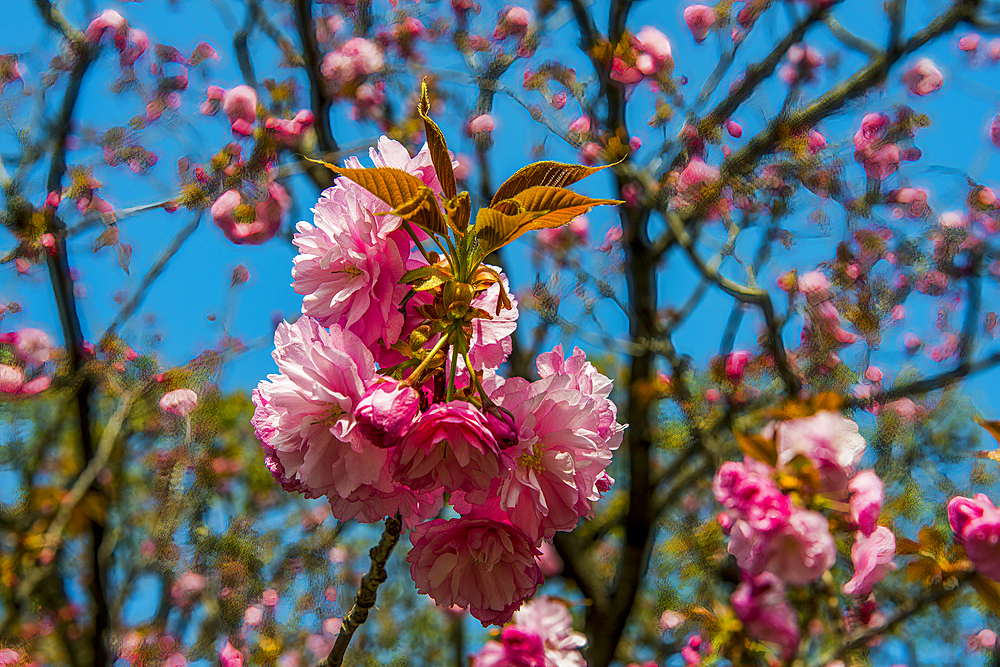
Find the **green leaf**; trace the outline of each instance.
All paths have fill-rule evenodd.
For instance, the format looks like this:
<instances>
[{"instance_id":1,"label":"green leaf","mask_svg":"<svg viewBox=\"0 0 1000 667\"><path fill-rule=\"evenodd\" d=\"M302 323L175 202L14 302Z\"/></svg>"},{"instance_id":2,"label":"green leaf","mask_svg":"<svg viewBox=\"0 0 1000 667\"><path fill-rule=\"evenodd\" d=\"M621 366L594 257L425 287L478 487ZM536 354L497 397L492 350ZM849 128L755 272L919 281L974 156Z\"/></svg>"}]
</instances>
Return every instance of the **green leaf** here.
<instances>
[{"instance_id":1,"label":"green leaf","mask_svg":"<svg viewBox=\"0 0 1000 667\"><path fill-rule=\"evenodd\" d=\"M420 116L423 120L425 129L425 135L435 170L442 187L442 193L447 200L455 197L457 192L451 157L443 134L439 127L429 118L430 105L427 88L425 79L421 84L421 94L417 109Z\"/></svg>"},{"instance_id":2,"label":"green leaf","mask_svg":"<svg viewBox=\"0 0 1000 667\"><path fill-rule=\"evenodd\" d=\"M491 209L500 201L512 198L531 187L538 186L546 186L558 188L572 184L617 163L596 167L550 161L544 161L531 164L517 171L501 185L492 199L490 205Z\"/></svg>"},{"instance_id":3,"label":"green leaf","mask_svg":"<svg viewBox=\"0 0 1000 667\"><path fill-rule=\"evenodd\" d=\"M406 272L400 279L400 284L409 284L426 278L433 275L438 275L447 279L451 277L440 267L436 265L424 265Z\"/></svg>"}]
</instances>

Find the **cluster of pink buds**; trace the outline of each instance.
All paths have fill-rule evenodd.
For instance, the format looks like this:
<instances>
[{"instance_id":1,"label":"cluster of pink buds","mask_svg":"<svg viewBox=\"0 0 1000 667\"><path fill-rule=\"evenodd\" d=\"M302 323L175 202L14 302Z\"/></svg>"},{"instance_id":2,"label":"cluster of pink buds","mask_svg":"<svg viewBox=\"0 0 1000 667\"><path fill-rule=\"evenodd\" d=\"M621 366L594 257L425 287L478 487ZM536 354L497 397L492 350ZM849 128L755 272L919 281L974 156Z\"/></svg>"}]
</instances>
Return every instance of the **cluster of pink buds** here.
<instances>
[{"instance_id":1,"label":"cluster of pink buds","mask_svg":"<svg viewBox=\"0 0 1000 667\"><path fill-rule=\"evenodd\" d=\"M843 585L843 592L864 599L895 566L896 539L889 529L877 524L883 501L883 483L872 470L855 471L866 445L856 423L835 412L822 410L812 415L771 424L756 440L751 450L759 457L746 456L743 462L727 462L720 467L713 482L714 495L727 509L719 518L730 539L729 548L745 578L732 597L733 607L751 634L762 640L777 643L789 657L798 646L799 632L793 609L787 604L785 585L806 585L822 577L836 562L837 549L825 511L843 514L839 521L855 528L851 557L855 570L854 577Z\"/></svg>"},{"instance_id":2,"label":"cluster of pink buds","mask_svg":"<svg viewBox=\"0 0 1000 667\"><path fill-rule=\"evenodd\" d=\"M652 26L645 26L632 39L631 50L613 56L611 66L610 78L627 85L637 84L645 77L657 78L669 76L674 67L671 44L664 34Z\"/></svg>"},{"instance_id":3,"label":"cluster of pink buds","mask_svg":"<svg viewBox=\"0 0 1000 667\"><path fill-rule=\"evenodd\" d=\"M0 334L0 350L5 350L10 353L0 355L6 361L0 364L0 393L31 395L47 390L51 383L51 373L46 369L51 357L52 349L50 341L46 334L39 330L31 328L25 328L18 331Z\"/></svg>"},{"instance_id":4,"label":"cluster of pink buds","mask_svg":"<svg viewBox=\"0 0 1000 667\"><path fill-rule=\"evenodd\" d=\"M149 43L147 35L144 31L130 27L124 17L116 11L108 9L104 11L90 23L84 33L85 39L92 44L98 44L104 35L111 32L114 46L119 53L120 66L123 71L132 67L138 58L145 52Z\"/></svg>"},{"instance_id":5,"label":"cluster of pink buds","mask_svg":"<svg viewBox=\"0 0 1000 667\"><path fill-rule=\"evenodd\" d=\"M572 530L614 482L605 471L622 439L609 380L587 362L581 350L565 357L561 346L537 358L538 382L501 377L496 371L509 355L518 312L504 274L483 262L483 257L529 230L563 226L594 206L618 202L592 199L538 182L570 184L599 169L549 162L527 166L502 185L489 207L480 209L472 225L470 195L457 192L453 160L437 127L426 114L429 107L425 87L419 108L429 144L413 158L401 144L383 137L369 154L376 167L366 169L353 157L344 168L326 165L341 177L316 204L314 222L297 224L294 287L303 297L303 317L277 327L273 357L280 370L253 390L255 431L264 446L268 468L286 490L327 497L336 518L373 522L398 514L411 529L408 560L415 585L440 605L467 608L483 623L504 623L540 583L539 546L558 531ZM460 518L431 520L448 502ZM431 241L441 252L424 247Z\"/></svg>"}]
</instances>

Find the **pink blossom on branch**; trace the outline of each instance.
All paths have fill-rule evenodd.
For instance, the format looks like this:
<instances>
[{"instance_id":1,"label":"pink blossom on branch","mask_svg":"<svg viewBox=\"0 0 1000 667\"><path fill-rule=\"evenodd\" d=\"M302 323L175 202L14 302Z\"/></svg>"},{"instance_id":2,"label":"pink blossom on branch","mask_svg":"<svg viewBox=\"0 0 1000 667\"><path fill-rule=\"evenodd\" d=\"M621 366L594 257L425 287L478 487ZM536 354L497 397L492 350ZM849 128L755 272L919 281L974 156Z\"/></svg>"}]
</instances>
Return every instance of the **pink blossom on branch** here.
<instances>
[{"instance_id":1,"label":"pink blossom on branch","mask_svg":"<svg viewBox=\"0 0 1000 667\"><path fill-rule=\"evenodd\" d=\"M790 584L802 585L816 580L832 567L836 560L836 547L826 518L818 512L794 509L784 524L775 530L767 533L754 529L747 522L740 520L734 524L730 535L729 552L735 556L741 569L754 575L769 571Z\"/></svg>"},{"instance_id":2,"label":"pink blossom on branch","mask_svg":"<svg viewBox=\"0 0 1000 667\"><path fill-rule=\"evenodd\" d=\"M543 578L534 558L539 554L531 539L515 526L488 518L463 518L449 520L437 519L419 525L411 531L410 539L413 546L406 558L419 593L429 595L439 606L448 607L454 605L465 608L484 625L506 623L524 600L532 595Z\"/></svg>"},{"instance_id":3,"label":"pink blossom on branch","mask_svg":"<svg viewBox=\"0 0 1000 667\"><path fill-rule=\"evenodd\" d=\"M964 547L968 556L980 573L1000 583L1000 511L986 495L979 493L974 499L958 496L951 499L948 506L949 521L957 539Z\"/></svg>"},{"instance_id":4,"label":"pink blossom on branch","mask_svg":"<svg viewBox=\"0 0 1000 667\"><path fill-rule=\"evenodd\" d=\"M777 644L782 650L782 654L785 659L790 659L797 649L800 635L798 621L794 609L789 605L782 581L775 574L765 573L753 578L745 580L738 586L731 599L733 609L742 622L750 635L760 640Z\"/></svg>"},{"instance_id":5,"label":"pink blossom on branch","mask_svg":"<svg viewBox=\"0 0 1000 667\"><path fill-rule=\"evenodd\" d=\"M184 417L191 413L198 406L198 398L196 393L192 389L182 388L167 393L159 400L159 406L162 411Z\"/></svg>"},{"instance_id":6,"label":"pink blossom on branch","mask_svg":"<svg viewBox=\"0 0 1000 667\"><path fill-rule=\"evenodd\" d=\"M290 207L291 202L286 190L280 183L272 182L267 186L267 194L262 200L251 205L244 205L242 195L236 190L227 190L212 204L211 211L214 222L231 242L240 245L259 245L268 241L276 235L280 228L284 215Z\"/></svg>"},{"instance_id":7,"label":"pink blossom on branch","mask_svg":"<svg viewBox=\"0 0 1000 667\"><path fill-rule=\"evenodd\" d=\"M851 481L848 486L848 490L851 494L849 508L851 521L855 524L863 535L869 536L877 529L877 522L884 498L884 488L881 480L874 471L865 470L858 473Z\"/></svg>"},{"instance_id":8,"label":"pink blossom on branch","mask_svg":"<svg viewBox=\"0 0 1000 667\"><path fill-rule=\"evenodd\" d=\"M445 403L437 403L420 415L395 447L394 460L397 480L415 492L429 492L443 488L446 493L463 491L468 502L479 504L486 502L492 482L504 478L513 462L501 449L482 412L466 401L457 400Z\"/></svg>"},{"instance_id":9,"label":"pink blossom on branch","mask_svg":"<svg viewBox=\"0 0 1000 667\"><path fill-rule=\"evenodd\" d=\"M851 553L855 571L854 577L843 586L845 594L865 596L871 593L875 585L884 579L888 574L897 568L893 560L896 549L895 536L889 528L880 526L871 533L867 535L860 531L856 533L855 541Z\"/></svg>"},{"instance_id":10,"label":"pink blossom on branch","mask_svg":"<svg viewBox=\"0 0 1000 667\"><path fill-rule=\"evenodd\" d=\"M711 28L715 21L715 13L714 9L705 5L697 4L686 7L683 14L685 22L696 42L702 42L707 36Z\"/></svg>"},{"instance_id":11,"label":"pink blossom on branch","mask_svg":"<svg viewBox=\"0 0 1000 667\"><path fill-rule=\"evenodd\" d=\"M920 58L903 74L902 81L913 94L921 96L927 95L940 89L944 81L942 73L929 58Z\"/></svg>"},{"instance_id":12,"label":"pink blossom on branch","mask_svg":"<svg viewBox=\"0 0 1000 667\"><path fill-rule=\"evenodd\" d=\"M275 333L275 349L272 354L280 373L269 375L253 392L253 401L256 407L252 423L265 451L265 460L274 477L287 490L300 491L310 498L325 495L346 497L364 484L373 484L379 481L387 459L387 453L364 442L354 415L356 407L375 380L375 365L371 354L357 336L333 324L328 331L312 318L303 315L293 324L281 323Z\"/></svg>"}]
</instances>

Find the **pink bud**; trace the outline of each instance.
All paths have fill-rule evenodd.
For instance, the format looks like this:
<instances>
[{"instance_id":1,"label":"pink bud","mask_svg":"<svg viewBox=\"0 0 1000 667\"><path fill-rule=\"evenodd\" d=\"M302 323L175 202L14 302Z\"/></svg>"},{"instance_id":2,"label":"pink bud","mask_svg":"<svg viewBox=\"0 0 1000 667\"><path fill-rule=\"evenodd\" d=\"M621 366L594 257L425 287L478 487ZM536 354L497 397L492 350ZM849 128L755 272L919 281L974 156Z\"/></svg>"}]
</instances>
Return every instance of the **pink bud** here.
<instances>
[{"instance_id":1,"label":"pink bud","mask_svg":"<svg viewBox=\"0 0 1000 667\"><path fill-rule=\"evenodd\" d=\"M220 660L222 667L243 667L244 661L243 654L238 650L227 640L226 644L223 648L220 654Z\"/></svg>"},{"instance_id":2,"label":"pink bud","mask_svg":"<svg viewBox=\"0 0 1000 667\"><path fill-rule=\"evenodd\" d=\"M728 133L734 138L739 138L742 136L743 130L739 124L732 120L728 120L726 124L726 128Z\"/></svg>"},{"instance_id":3,"label":"pink bud","mask_svg":"<svg viewBox=\"0 0 1000 667\"><path fill-rule=\"evenodd\" d=\"M874 383L880 383L883 378L883 374L880 368L876 366L869 366L864 373L864 377L870 381Z\"/></svg>"},{"instance_id":4,"label":"pink bud","mask_svg":"<svg viewBox=\"0 0 1000 667\"><path fill-rule=\"evenodd\" d=\"M175 390L167 393L160 399L159 406L162 411L181 416L186 416L194 410L198 403L198 399L197 395L193 390L184 388Z\"/></svg>"},{"instance_id":5,"label":"pink bud","mask_svg":"<svg viewBox=\"0 0 1000 667\"><path fill-rule=\"evenodd\" d=\"M958 48L964 52L971 52L976 50L979 44L980 36L975 33L971 33L964 36L958 41Z\"/></svg>"},{"instance_id":6,"label":"pink bud","mask_svg":"<svg viewBox=\"0 0 1000 667\"><path fill-rule=\"evenodd\" d=\"M715 20L715 13L714 9L705 5L697 4L687 7L684 11L684 19L695 40L699 43L705 39Z\"/></svg>"},{"instance_id":7,"label":"pink bud","mask_svg":"<svg viewBox=\"0 0 1000 667\"><path fill-rule=\"evenodd\" d=\"M527 10L521 7L513 7L506 13L506 21L513 26L516 26L520 28L526 28L531 20L531 13Z\"/></svg>"},{"instance_id":8,"label":"pink bud","mask_svg":"<svg viewBox=\"0 0 1000 667\"><path fill-rule=\"evenodd\" d=\"M636 152L641 149L642 143L641 138L637 136L632 136L629 141L629 147L631 152Z\"/></svg>"},{"instance_id":9,"label":"pink bud","mask_svg":"<svg viewBox=\"0 0 1000 667\"><path fill-rule=\"evenodd\" d=\"M591 121L589 117L585 115L582 115L571 123L569 127L569 131L581 134L589 133L591 126Z\"/></svg>"},{"instance_id":10,"label":"pink bud","mask_svg":"<svg viewBox=\"0 0 1000 667\"><path fill-rule=\"evenodd\" d=\"M554 108L558 110L563 109L567 101L567 97L566 93L562 92L558 92L553 95L551 103Z\"/></svg>"},{"instance_id":11,"label":"pink bud","mask_svg":"<svg viewBox=\"0 0 1000 667\"><path fill-rule=\"evenodd\" d=\"M485 132L492 132L495 128L495 120L488 114L482 114L472 119L469 123L468 127L470 132L474 134Z\"/></svg>"}]
</instances>

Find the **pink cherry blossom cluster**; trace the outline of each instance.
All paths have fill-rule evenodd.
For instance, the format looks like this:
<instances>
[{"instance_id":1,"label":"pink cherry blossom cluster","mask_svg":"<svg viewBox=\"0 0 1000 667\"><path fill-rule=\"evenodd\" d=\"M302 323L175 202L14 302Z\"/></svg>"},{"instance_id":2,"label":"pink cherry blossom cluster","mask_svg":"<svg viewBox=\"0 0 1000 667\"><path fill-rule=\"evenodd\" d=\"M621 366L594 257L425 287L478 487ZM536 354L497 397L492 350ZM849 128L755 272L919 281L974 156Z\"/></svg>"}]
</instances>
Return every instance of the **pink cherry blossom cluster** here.
<instances>
[{"instance_id":1,"label":"pink cherry blossom cluster","mask_svg":"<svg viewBox=\"0 0 1000 667\"><path fill-rule=\"evenodd\" d=\"M638 84L644 77L668 77L674 68L671 44L664 34L652 26L644 26L632 39L633 51L624 57L616 55L612 58L610 78L626 85Z\"/></svg>"},{"instance_id":2,"label":"pink cherry blossom cluster","mask_svg":"<svg viewBox=\"0 0 1000 667\"><path fill-rule=\"evenodd\" d=\"M92 44L98 44L106 33L111 33L114 46L119 53L120 66L123 71L132 67L135 62L145 51L149 44L148 35L143 31L135 28L131 28L125 18L116 10L106 9L90 23L84 33L85 39Z\"/></svg>"},{"instance_id":3,"label":"pink cherry blossom cluster","mask_svg":"<svg viewBox=\"0 0 1000 667\"><path fill-rule=\"evenodd\" d=\"M851 555L855 571L853 578L842 586L845 594L866 597L894 567L895 537L889 529L877 523L884 497L882 482L872 470L854 471L867 447L856 423L835 412L821 411L811 416L780 422L765 429L765 436L773 439L777 454L774 467L748 456L741 462L727 462L720 467L713 482L714 497L727 508L719 519L730 538L728 549L743 573L744 581L733 595L733 607L752 634L765 641L776 642L790 654L798 644L798 625L785 597L785 585L804 585L819 579L836 561L837 550L827 517L819 510L846 504L846 522L856 529ZM796 476L801 484L794 495L787 494L777 480Z\"/></svg>"},{"instance_id":4,"label":"pink cherry blossom cluster","mask_svg":"<svg viewBox=\"0 0 1000 667\"><path fill-rule=\"evenodd\" d=\"M48 368L52 352L52 347L48 336L40 330L29 328L24 328L18 331L0 334L0 349L6 348L10 353L10 358L7 363L0 363L0 393L29 395L38 393L48 389L51 383L51 373Z\"/></svg>"},{"instance_id":5,"label":"pink cherry blossom cluster","mask_svg":"<svg viewBox=\"0 0 1000 667\"><path fill-rule=\"evenodd\" d=\"M855 160L862 164L869 179L883 180L896 172L901 161L910 161L919 159L921 152L915 147L900 149L898 144L901 139L912 137L912 130L902 131L904 117L898 119L895 125L885 113L868 113L863 118L860 127L854 137L855 150L854 155Z\"/></svg>"},{"instance_id":6,"label":"pink cherry blossom cluster","mask_svg":"<svg viewBox=\"0 0 1000 667\"><path fill-rule=\"evenodd\" d=\"M490 640L476 653L471 656L473 667L506 667L514 665L528 667L583 667L586 663L578 649L586 644L586 637L581 633L573 631L571 617L565 602L548 596L541 596L524 604L522 608L513 614L512 621L501 630L500 641Z\"/></svg>"},{"instance_id":7,"label":"pink cherry blossom cluster","mask_svg":"<svg viewBox=\"0 0 1000 667\"><path fill-rule=\"evenodd\" d=\"M293 243L300 249L292 270L294 290L303 296L302 317L277 327L273 356L280 370L254 389L254 428L263 445L268 468L286 490L328 498L335 517L371 523L399 513L411 530L408 560L416 586L440 605L464 607L484 623L504 623L540 583L539 546L558 531L572 530L614 482L605 471L622 439L609 380L587 362L581 350L566 358L561 347L537 357L538 381L502 377L495 372L510 353L518 313L516 301L497 313L498 301L508 288L505 276L473 299L472 306L497 315L473 319L467 353L449 373L454 379L455 401L439 374L415 383L401 376L410 352L441 341L441 332L426 324L432 306L427 292L413 292L400 281L406 272L429 265L408 231L383 201L343 177L316 204L313 223L299 222ZM404 170L440 195L441 189L427 147L413 158L401 144L383 137L369 154L376 166ZM447 501L461 517L425 521L437 515ZM354 157L346 166L362 167ZM483 393L476 399L473 380Z\"/></svg>"}]
</instances>

